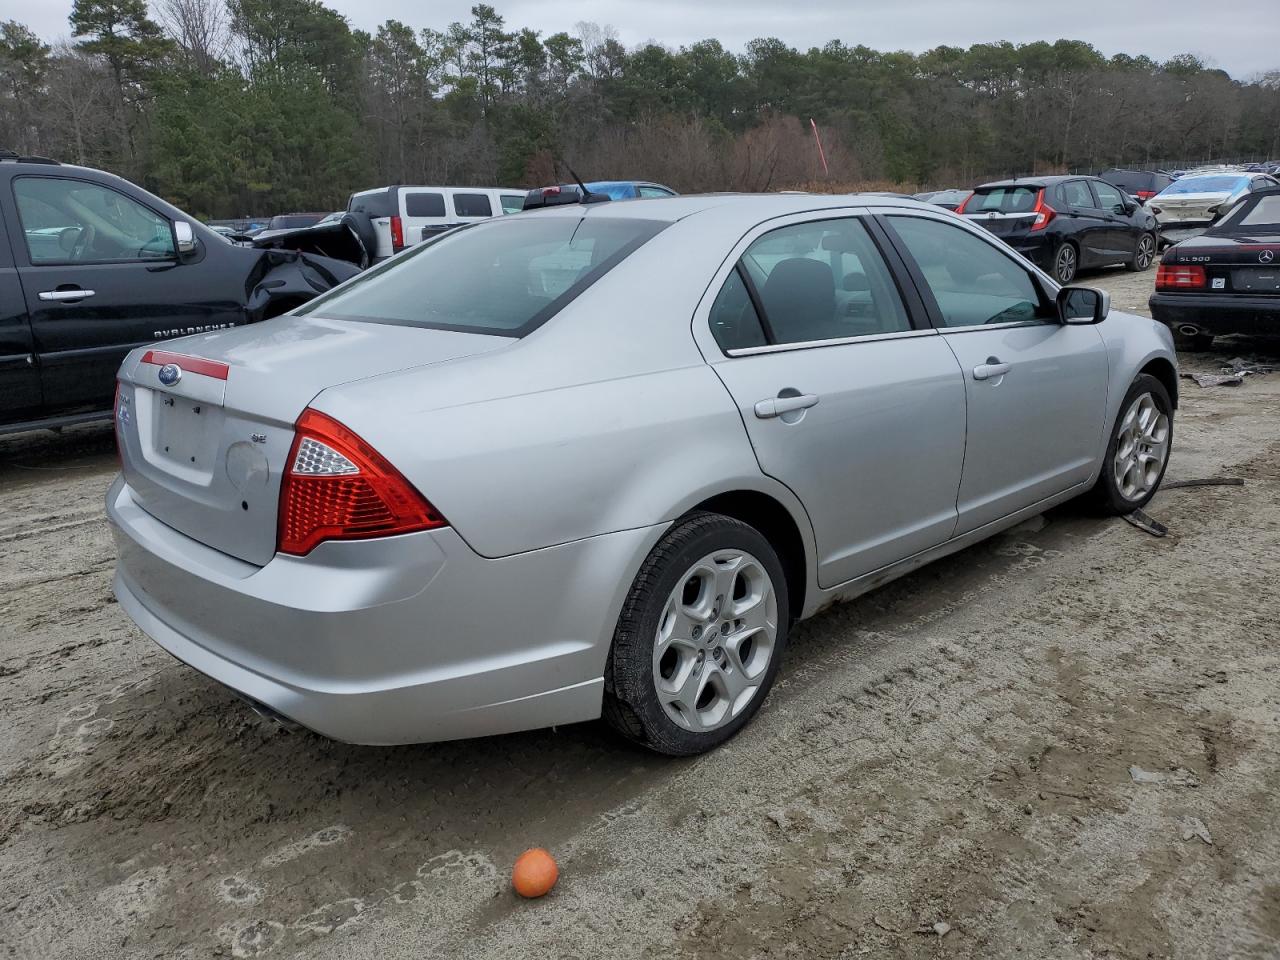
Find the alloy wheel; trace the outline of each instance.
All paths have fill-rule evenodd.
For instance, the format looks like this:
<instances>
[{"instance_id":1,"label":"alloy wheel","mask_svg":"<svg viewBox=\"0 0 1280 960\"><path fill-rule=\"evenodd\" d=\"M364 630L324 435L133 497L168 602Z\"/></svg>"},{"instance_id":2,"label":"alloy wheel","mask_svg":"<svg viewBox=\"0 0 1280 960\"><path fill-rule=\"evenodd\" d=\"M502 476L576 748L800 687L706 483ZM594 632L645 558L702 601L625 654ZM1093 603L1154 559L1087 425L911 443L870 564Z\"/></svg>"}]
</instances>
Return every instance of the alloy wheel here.
<instances>
[{"instance_id":1,"label":"alloy wheel","mask_svg":"<svg viewBox=\"0 0 1280 960\"><path fill-rule=\"evenodd\" d=\"M1057 280L1063 284L1069 283L1075 277L1077 261L1075 250L1069 243L1064 243L1060 248L1055 260L1055 275Z\"/></svg>"},{"instance_id":2,"label":"alloy wheel","mask_svg":"<svg viewBox=\"0 0 1280 960\"><path fill-rule=\"evenodd\" d=\"M778 604L774 585L763 564L750 554L734 548L712 552L691 565L671 592L660 616L653 650L653 678L659 702L670 720L695 733L709 732L727 724L750 704L765 681L775 649L778 632Z\"/></svg>"},{"instance_id":3,"label":"alloy wheel","mask_svg":"<svg viewBox=\"0 0 1280 960\"><path fill-rule=\"evenodd\" d=\"M1154 258L1155 252L1155 242L1150 234L1143 234L1139 241L1135 259L1138 271L1147 270Z\"/></svg>"},{"instance_id":4,"label":"alloy wheel","mask_svg":"<svg viewBox=\"0 0 1280 960\"><path fill-rule=\"evenodd\" d=\"M1119 423L1113 469L1116 488L1126 500L1138 501L1154 489L1160 478L1169 454L1170 424L1169 417L1161 411L1151 393L1143 393L1134 400Z\"/></svg>"}]
</instances>

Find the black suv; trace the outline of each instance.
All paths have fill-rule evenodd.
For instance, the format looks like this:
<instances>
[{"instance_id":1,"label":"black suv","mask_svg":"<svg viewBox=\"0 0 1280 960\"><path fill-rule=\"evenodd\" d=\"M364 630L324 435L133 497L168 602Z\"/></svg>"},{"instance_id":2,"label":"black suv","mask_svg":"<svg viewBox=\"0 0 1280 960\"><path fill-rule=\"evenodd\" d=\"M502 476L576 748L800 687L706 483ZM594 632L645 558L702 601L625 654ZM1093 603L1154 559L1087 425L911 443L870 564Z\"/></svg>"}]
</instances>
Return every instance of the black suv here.
<instances>
[{"instance_id":1,"label":"black suv","mask_svg":"<svg viewBox=\"0 0 1280 960\"><path fill-rule=\"evenodd\" d=\"M267 249L233 244L178 209L129 182L102 171L0 152L0 387L0 433L73 424L110 416L117 368L128 351L141 344L261 320L283 313L359 272L352 263L291 249Z\"/></svg>"},{"instance_id":2,"label":"black suv","mask_svg":"<svg viewBox=\"0 0 1280 960\"><path fill-rule=\"evenodd\" d=\"M1113 185L1097 177L1049 176L1022 178L980 185L956 211L1002 239L1018 252L1049 273L1061 284L1071 283L1079 268L1122 264L1134 271L1148 270L1156 255L1160 229L1153 213Z\"/></svg>"},{"instance_id":3,"label":"black suv","mask_svg":"<svg viewBox=\"0 0 1280 960\"><path fill-rule=\"evenodd\" d=\"M1111 183L1141 202L1145 203L1174 182L1174 178L1166 173L1147 171L1137 171L1122 169L1112 169L1099 174L1099 178Z\"/></svg>"}]
</instances>

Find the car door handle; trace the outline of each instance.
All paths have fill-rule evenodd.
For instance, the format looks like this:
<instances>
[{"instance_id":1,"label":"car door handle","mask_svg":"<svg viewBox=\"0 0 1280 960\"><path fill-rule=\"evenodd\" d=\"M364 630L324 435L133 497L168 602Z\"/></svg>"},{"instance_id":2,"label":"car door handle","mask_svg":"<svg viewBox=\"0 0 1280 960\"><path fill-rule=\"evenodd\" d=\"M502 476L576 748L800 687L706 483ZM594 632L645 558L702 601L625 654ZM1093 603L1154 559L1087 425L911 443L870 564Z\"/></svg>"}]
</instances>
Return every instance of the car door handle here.
<instances>
[{"instance_id":1,"label":"car door handle","mask_svg":"<svg viewBox=\"0 0 1280 960\"><path fill-rule=\"evenodd\" d=\"M41 301L65 301L78 300L95 296L95 290L75 289L57 289L55 290L39 292L38 296Z\"/></svg>"},{"instance_id":2,"label":"car door handle","mask_svg":"<svg viewBox=\"0 0 1280 960\"><path fill-rule=\"evenodd\" d=\"M975 366L972 373L975 380L985 380L1002 376L1008 373L1011 367L1009 363L1002 362L994 357L989 357L986 363Z\"/></svg>"},{"instance_id":3,"label":"car door handle","mask_svg":"<svg viewBox=\"0 0 1280 960\"><path fill-rule=\"evenodd\" d=\"M785 414L813 407L819 402L819 397L815 395L798 395L794 396L782 396L762 400L756 403L754 407L755 417L762 419L767 419L781 416Z\"/></svg>"}]
</instances>

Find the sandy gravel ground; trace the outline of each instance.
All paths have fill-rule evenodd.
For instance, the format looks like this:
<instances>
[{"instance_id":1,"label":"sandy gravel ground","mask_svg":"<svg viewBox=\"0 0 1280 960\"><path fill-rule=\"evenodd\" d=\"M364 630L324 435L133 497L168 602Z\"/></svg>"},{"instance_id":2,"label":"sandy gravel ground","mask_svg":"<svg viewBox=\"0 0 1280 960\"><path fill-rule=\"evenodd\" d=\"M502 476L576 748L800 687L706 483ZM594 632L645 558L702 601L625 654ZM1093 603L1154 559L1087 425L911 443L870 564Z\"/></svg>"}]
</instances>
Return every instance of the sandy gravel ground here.
<instances>
[{"instance_id":1,"label":"sandy gravel ground","mask_svg":"<svg viewBox=\"0 0 1280 960\"><path fill-rule=\"evenodd\" d=\"M1186 381L1169 479L1240 476L1245 486L1167 490L1149 510L1171 527L1164 540L1068 506L807 623L794 635L778 686L754 724L723 750L682 762L628 750L597 725L453 744L391 749L356 748L274 728L213 683L169 658L131 626L110 595L113 555L101 501L115 468L110 433L102 427L0 441L0 957L616 958L889 957L1060 958L1263 958L1280 956L1280 389L1280 373L1233 388L1200 389ZM512 858L531 845L547 845L561 860L562 883L542 902L519 902L506 884ZM1085 278L1112 288L1117 306L1142 308L1153 276L1116 272ZM1259 344L1224 342L1213 355L1184 356L1187 368L1204 369Z\"/></svg>"}]
</instances>

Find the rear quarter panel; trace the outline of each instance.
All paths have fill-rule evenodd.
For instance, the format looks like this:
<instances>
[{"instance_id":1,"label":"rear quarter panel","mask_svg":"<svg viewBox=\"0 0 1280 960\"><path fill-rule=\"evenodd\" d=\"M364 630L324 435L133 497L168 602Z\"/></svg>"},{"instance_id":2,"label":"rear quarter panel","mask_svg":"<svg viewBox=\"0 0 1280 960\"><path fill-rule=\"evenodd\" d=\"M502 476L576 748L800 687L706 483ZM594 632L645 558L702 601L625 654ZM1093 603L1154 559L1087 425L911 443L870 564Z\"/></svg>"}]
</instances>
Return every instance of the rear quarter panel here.
<instances>
[{"instance_id":1,"label":"rear quarter panel","mask_svg":"<svg viewBox=\"0 0 1280 960\"><path fill-rule=\"evenodd\" d=\"M449 362L431 370L385 376L324 391L312 404L347 424L398 466L480 555L497 557L668 520L711 495L736 489L773 490L760 471L736 406L697 348L690 329L693 310L736 236L721 244L686 244L679 222L642 247L543 326L505 350Z\"/></svg>"}]
</instances>

